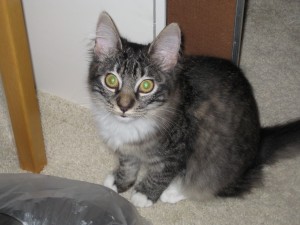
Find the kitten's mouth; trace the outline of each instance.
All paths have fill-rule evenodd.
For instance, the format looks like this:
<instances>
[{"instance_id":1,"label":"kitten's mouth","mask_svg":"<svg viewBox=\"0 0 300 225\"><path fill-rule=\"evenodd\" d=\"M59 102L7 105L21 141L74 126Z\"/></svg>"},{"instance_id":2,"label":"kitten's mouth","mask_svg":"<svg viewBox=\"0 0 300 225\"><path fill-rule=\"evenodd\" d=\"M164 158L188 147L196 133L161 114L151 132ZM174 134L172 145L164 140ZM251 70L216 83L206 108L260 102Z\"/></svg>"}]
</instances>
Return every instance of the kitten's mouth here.
<instances>
[{"instance_id":1,"label":"kitten's mouth","mask_svg":"<svg viewBox=\"0 0 300 225\"><path fill-rule=\"evenodd\" d=\"M132 120L133 118L129 115L128 115L125 113L118 113L116 114L115 115L117 120L121 121L122 122L128 122Z\"/></svg>"},{"instance_id":2,"label":"kitten's mouth","mask_svg":"<svg viewBox=\"0 0 300 225\"><path fill-rule=\"evenodd\" d=\"M117 119L120 121L124 122L128 122L132 121L133 118L125 114L119 114L118 116L117 114Z\"/></svg>"},{"instance_id":3,"label":"kitten's mouth","mask_svg":"<svg viewBox=\"0 0 300 225\"><path fill-rule=\"evenodd\" d=\"M114 111L113 114L115 118L119 121L124 122L129 122L135 120L135 118L134 114L126 112L122 112Z\"/></svg>"}]
</instances>

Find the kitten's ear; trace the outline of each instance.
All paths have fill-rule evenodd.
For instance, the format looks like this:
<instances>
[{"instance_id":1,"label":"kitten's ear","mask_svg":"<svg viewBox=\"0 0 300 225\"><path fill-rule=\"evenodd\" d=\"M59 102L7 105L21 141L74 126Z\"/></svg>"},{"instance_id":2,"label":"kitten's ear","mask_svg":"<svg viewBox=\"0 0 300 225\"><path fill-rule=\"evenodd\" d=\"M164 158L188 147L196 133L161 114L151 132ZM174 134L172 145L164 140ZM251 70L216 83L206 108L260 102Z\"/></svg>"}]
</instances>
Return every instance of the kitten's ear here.
<instances>
[{"instance_id":1,"label":"kitten's ear","mask_svg":"<svg viewBox=\"0 0 300 225\"><path fill-rule=\"evenodd\" d=\"M162 30L160 34L158 36L150 46L149 51L150 56L153 61L160 66L163 71L168 71L172 69L176 66L178 60L181 42L181 32L179 27L177 23L172 23Z\"/></svg>"},{"instance_id":2,"label":"kitten's ear","mask_svg":"<svg viewBox=\"0 0 300 225\"><path fill-rule=\"evenodd\" d=\"M102 12L98 20L96 32L96 37L94 50L95 54L102 58L106 56L108 56L115 53L116 51L121 50L122 46L122 45L119 33L114 23L109 15L105 12Z\"/></svg>"}]
</instances>

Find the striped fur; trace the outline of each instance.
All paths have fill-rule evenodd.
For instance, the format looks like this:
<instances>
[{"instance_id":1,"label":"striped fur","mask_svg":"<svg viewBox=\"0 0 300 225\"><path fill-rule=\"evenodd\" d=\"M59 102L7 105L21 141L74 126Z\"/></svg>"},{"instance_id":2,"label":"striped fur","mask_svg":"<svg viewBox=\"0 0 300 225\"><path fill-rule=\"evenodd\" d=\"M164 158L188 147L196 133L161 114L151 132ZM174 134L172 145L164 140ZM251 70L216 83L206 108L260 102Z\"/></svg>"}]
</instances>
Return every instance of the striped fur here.
<instances>
[{"instance_id":1,"label":"striped fur","mask_svg":"<svg viewBox=\"0 0 300 225\"><path fill-rule=\"evenodd\" d=\"M119 192L123 192L134 186L133 202L138 206L150 206L162 196L161 200L172 202L188 197L200 199L209 195L224 196L235 196L247 192L261 177L261 167L273 154L281 145L281 149L290 145L299 150L300 130L300 123L296 122L288 126L281 126L275 131L262 132L259 120L258 111L251 86L240 69L226 60L208 57L180 57L181 34L177 24L172 24L165 28L152 44L144 45L129 42L120 37L114 24L107 14L103 12L99 19L95 47L89 73L89 84L95 116L103 140L119 156L119 165L107 182L111 187ZM147 94L140 92L139 87L142 81L147 79L153 81L155 86L153 90ZM119 83L118 89L108 88L105 80L106 74L114 74ZM138 184L136 181L141 165L145 165L148 172ZM274 137L282 143L275 146L271 144ZM174 193L180 194L170 200L166 199ZM265 142L265 133L269 133Z\"/></svg>"}]
</instances>

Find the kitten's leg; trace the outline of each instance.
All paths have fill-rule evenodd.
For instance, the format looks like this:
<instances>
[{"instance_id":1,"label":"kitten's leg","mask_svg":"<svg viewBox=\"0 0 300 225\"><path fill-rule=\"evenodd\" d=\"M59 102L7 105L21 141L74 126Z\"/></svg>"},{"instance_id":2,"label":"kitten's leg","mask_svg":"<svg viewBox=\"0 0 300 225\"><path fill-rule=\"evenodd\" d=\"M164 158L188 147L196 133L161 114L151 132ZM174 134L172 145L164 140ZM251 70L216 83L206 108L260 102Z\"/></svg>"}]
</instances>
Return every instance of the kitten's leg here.
<instances>
[{"instance_id":1,"label":"kitten's leg","mask_svg":"<svg viewBox=\"0 0 300 225\"><path fill-rule=\"evenodd\" d=\"M159 171L148 171L148 174L144 178L139 184L135 186L135 189L131 197L131 201L135 206L142 207L148 207L152 205L153 203L157 201L163 192L168 186L176 175L177 174L174 174L168 170L161 170ZM177 170L172 170L175 171Z\"/></svg>"},{"instance_id":2,"label":"kitten's leg","mask_svg":"<svg viewBox=\"0 0 300 225\"><path fill-rule=\"evenodd\" d=\"M117 192L120 193L127 191L129 188L133 186L137 178L137 175L140 168L140 161L136 157L125 155L120 155L119 158L119 166L113 173L108 175L105 180L104 182L104 186L108 187Z\"/></svg>"},{"instance_id":3,"label":"kitten's leg","mask_svg":"<svg viewBox=\"0 0 300 225\"><path fill-rule=\"evenodd\" d=\"M181 177L176 177L171 183L165 191L164 189L164 191L160 197L160 199L162 202L169 203L174 203L178 202L187 198L184 193L183 190L183 182Z\"/></svg>"}]
</instances>

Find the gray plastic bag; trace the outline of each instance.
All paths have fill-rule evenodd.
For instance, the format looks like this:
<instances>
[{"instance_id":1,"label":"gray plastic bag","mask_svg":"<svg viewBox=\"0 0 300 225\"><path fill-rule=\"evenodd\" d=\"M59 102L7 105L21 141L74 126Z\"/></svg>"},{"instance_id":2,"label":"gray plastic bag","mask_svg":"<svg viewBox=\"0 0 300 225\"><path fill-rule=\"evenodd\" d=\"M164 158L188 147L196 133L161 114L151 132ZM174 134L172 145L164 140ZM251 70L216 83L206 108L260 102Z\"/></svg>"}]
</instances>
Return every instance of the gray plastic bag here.
<instances>
[{"instance_id":1,"label":"gray plastic bag","mask_svg":"<svg viewBox=\"0 0 300 225\"><path fill-rule=\"evenodd\" d=\"M150 225L150 223L140 216L134 206L124 198L113 191L103 186L89 183L50 176L34 174L0 174L0 225L98 225Z\"/></svg>"}]
</instances>

